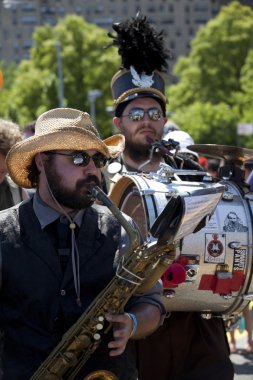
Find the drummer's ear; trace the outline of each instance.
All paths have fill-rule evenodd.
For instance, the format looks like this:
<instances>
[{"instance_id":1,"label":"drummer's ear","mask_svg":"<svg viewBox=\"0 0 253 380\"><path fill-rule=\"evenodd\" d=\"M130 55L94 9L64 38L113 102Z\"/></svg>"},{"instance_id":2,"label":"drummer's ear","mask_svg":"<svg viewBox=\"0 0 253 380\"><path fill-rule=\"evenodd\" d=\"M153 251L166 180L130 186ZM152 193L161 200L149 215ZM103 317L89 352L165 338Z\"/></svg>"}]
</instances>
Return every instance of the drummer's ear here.
<instances>
[{"instance_id":1,"label":"drummer's ear","mask_svg":"<svg viewBox=\"0 0 253 380\"><path fill-rule=\"evenodd\" d=\"M120 125L120 118L116 117L113 118L113 123L119 131L121 130Z\"/></svg>"}]
</instances>

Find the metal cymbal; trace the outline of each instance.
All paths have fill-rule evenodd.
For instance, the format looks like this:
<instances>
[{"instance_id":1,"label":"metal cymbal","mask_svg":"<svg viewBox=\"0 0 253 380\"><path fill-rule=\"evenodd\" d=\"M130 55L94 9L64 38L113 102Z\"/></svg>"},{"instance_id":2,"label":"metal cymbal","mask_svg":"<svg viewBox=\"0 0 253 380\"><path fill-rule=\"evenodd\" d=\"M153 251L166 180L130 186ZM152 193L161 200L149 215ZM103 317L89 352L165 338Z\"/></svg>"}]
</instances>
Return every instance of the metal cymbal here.
<instances>
[{"instance_id":1,"label":"metal cymbal","mask_svg":"<svg viewBox=\"0 0 253 380\"><path fill-rule=\"evenodd\" d=\"M191 145L187 146L188 149L198 153L217 158L224 159L227 161L232 162L242 163L248 160L253 158L253 150L251 149L244 148L235 146L231 146L211 144L193 144L195 145Z\"/></svg>"}]
</instances>

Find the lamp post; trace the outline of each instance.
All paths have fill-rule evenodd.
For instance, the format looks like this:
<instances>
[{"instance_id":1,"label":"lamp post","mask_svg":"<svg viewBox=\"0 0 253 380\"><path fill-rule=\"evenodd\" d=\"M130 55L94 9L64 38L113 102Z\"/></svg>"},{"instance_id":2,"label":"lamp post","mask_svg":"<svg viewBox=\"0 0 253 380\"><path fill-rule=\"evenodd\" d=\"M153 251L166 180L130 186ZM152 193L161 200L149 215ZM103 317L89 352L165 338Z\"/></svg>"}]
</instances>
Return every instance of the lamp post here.
<instances>
[{"instance_id":1,"label":"lamp post","mask_svg":"<svg viewBox=\"0 0 253 380\"><path fill-rule=\"evenodd\" d=\"M93 121L94 125L96 125L96 110L95 105L96 99L102 95L102 91L98 89L93 89L95 90L89 90L88 93L88 97L90 105L90 114L91 118Z\"/></svg>"},{"instance_id":2,"label":"lamp post","mask_svg":"<svg viewBox=\"0 0 253 380\"><path fill-rule=\"evenodd\" d=\"M112 122L114 115L115 117L115 107L111 105L110 106L106 106L106 108L105 109L111 120ZM112 123L112 133L113 135L118 132L117 127L115 126L113 122Z\"/></svg>"},{"instance_id":3,"label":"lamp post","mask_svg":"<svg viewBox=\"0 0 253 380\"><path fill-rule=\"evenodd\" d=\"M64 107L64 89L63 80L62 67L61 48L61 43L58 41L56 41L55 44L56 48L57 60L58 81L58 96L59 106L60 108Z\"/></svg>"}]
</instances>

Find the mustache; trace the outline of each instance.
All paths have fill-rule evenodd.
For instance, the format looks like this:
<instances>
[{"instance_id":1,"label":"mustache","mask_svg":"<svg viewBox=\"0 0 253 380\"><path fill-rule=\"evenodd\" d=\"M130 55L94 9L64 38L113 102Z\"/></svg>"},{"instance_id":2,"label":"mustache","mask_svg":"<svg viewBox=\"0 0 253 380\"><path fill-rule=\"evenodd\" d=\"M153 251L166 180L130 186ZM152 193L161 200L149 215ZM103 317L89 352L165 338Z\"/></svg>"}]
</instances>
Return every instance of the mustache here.
<instances>
[{"instance_id":1,"label":"mustache","mask_svg":"<svg viewBox=\"0 0 253 380\"><path fill-rule=\"evenodd\" d=\"M77 185L76 184L77 188L78 188L89 185L89 187L93 185L101 186L101 183L99 179L94 175L89 175L84 179L82 179L78 180Z\"/></svg>"},{"instance_id":2,"label":"mustache","mask_svg":"<svg viewBox=\"0 0 253 380\"><path fill-rule=\"evenodd\" d=\"M148 129L154 133L155 134L156 132L154 128L152 128L154 127L148 124L145 125L141 125L136 131L138 133L140 131L144 129ZM150 146L151 148L151 146L154 142L155 141L151 138L152 137L146 136L146 141Z\"/></svg>"},{"instance_id":3,"label":"mustache","mask_svg":"<svg viewBox=\"0 0 253 380\"><path fill-rule=\"evenodd\" d=\"M153 131L155 131L155 129L151 124L147 123L143 124L142 124L135 130L138 132L142 130L143 129L149 129Z\"/></svg>"}]
</instances>

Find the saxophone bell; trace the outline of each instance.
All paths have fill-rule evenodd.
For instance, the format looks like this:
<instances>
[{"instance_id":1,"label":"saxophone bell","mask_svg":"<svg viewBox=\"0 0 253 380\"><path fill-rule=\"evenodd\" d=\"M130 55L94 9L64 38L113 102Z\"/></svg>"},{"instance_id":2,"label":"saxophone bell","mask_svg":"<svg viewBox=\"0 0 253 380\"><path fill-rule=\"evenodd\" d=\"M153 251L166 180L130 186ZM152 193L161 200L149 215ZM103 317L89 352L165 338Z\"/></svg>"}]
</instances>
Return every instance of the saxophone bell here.
<instances>
[{"instance_id":1,"label":"saxophone bell","mask_svg":"<svg viewBox=\"0 0 253 380\"><path fill-rule=\"evenodd\" d=\"M97 370L99 371L94 371L92 372L83 379L84 380L119 380L119 378L113 373L109 371L105 370Z\"/></svg>"}]
</instances>

